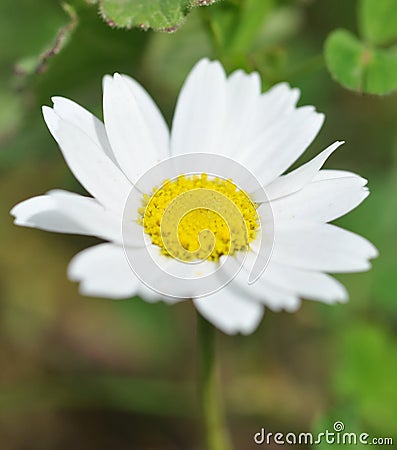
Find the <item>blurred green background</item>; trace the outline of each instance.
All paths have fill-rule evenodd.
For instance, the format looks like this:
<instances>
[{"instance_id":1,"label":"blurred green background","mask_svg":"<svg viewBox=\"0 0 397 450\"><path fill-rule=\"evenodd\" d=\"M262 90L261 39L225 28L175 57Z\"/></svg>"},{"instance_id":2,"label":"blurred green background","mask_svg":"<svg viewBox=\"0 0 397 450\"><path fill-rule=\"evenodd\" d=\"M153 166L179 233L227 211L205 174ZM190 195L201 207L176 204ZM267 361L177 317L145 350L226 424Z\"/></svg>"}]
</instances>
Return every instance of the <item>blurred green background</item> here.
<instances>
[{"instance_id":1,"label":"blurred green background","mask_svg":"<svg viewBox=\"0 0 397 450\"><path fill-rule=\"evenodd\" d=\"M196 393L196 313L189 303L170 306L146 303L137 298L124 301L84 298L77 293L77 286L66 279L66 268L70 258L80 250L97 242L94 238L55 234L13 226L9 211L14 204L55 187L83 192L64 162L42 119L40 108L54 95L70 97L101 117L101 79L104 74L119 71L131 74L149 90L170 123L178 90L192 65L202 56L220 58L229 72L237 67L261 72L264 89L283 79L302 89L302 104L313 104L328 117L321 133L299 162L306 161L336 139L348 141L327 163L327 167L356 171L368 179L372 194L364 204L338 223L371 239L379 249L380 256L369 273L340 276L350 292L350 303L331 307L306 300L297 314L267 312L258 330L249 337L218 335L223 380L222 387L236 450L257 449L252 437L262 426L273 432L323 431L337 420L344 421L347 431L366 432L372 436L390 436L397 440L397 257L397 95L375 96L347 90L332 79L326 68L323 53L325 39L334 29L342 27L358 35L358 1L312 0L224 0L213 5L193 9L176 32L169 33L133 28L129 30L109 27L98 14L97 6L76 0L66 6L54 0L0 0L0 204L1 209L0 232L0 450L152 450L201 449ZM397 71L392 71L388 83L397 86Z\"/></svg>"}]
</instances>

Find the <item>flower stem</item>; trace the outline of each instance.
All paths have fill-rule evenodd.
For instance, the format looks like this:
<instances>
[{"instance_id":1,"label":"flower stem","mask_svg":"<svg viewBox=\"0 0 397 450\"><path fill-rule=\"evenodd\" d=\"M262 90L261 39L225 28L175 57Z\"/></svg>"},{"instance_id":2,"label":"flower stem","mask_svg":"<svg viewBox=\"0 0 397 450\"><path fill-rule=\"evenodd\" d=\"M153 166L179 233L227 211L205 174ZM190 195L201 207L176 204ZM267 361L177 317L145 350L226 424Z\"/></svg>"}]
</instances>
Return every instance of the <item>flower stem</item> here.
<instances>
[{"instance_id":1,"label":"flower stem","mask_svg":"<svg viewBox=\"0 0 397 450\"><path fill-rule=\"evenodd\" d=\"M218 383L218 371L215 356L215 343L216 329L202 317L198 313L199 380L199 394L202 414L205 445L205 450L232 450L231 441L226 426L225 420Z\"/></svg>"}]
</instances>

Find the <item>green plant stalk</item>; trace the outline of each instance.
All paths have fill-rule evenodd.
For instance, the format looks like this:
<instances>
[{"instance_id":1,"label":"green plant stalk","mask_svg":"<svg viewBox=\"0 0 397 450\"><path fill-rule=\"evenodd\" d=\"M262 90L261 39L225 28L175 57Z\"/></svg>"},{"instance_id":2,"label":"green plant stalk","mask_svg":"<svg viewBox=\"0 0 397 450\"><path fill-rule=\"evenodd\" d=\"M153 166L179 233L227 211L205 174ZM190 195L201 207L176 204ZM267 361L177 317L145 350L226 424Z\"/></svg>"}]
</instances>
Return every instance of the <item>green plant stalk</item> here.
<instances>
[{"instance_id":1,"label":"green plant stalk","mask_svg":"<svg viewBox=\"0 0 397 450\"><path fill-rule=\"evenodd\" d=\"M223 48L221 31L213 19L206 7L200 8L201 17L204 28L206 31L210 41L213 48L214 54L220 60L223 53Z\"/></svg>"},{"instance_id":2,"label":"green plant stalk","mask_svg":"<svg viewBox=\"0 0 397 450\"><path fill-rule=\"evenodd\" d=\"M216 329L202 317L198 313L198 332L199 372L199 396L202 415L205 446L205 450L232 450L231 440L227 429L221 397L219 389L219 374L215 354L215 345Z\"/></svg>"}]
</instances>

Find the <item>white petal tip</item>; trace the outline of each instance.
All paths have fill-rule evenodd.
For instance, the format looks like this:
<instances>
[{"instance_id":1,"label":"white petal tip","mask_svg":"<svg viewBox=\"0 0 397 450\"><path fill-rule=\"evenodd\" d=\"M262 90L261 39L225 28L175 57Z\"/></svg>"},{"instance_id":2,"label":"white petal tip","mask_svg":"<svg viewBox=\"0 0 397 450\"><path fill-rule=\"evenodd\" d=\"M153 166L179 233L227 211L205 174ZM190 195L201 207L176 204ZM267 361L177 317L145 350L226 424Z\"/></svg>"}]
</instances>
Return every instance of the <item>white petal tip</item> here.
<instances>
[{"instance_id":1,"label":"white petal tip","mask_svg":"<svg viewBox=\"0 0 397 450\"><path fill-rule=\"evenodd\" d=\"M67 276L70 281L77 282L81 281L83 277L81 275L79 272L80 272L77 267L77 264L78 260L72 259L67 268Z\"/></svg>"},{"instance_id":2,"label":"white petal tip","mask_svg":"<svg viewBox=\"0 0 397 450\"><path fill-rule=\"evenodd\" d=\"M69 101L69 100L63 97L59 96L53 96L52 95L51 100L55 106L56 102L57 103L64 101L64 100Z\"/></svg>"},{"instance_id":3,"label":"white petal tip","mask_svg":"<svg viewBox=\"0 0 397 450\"><path fill-rule=\"evenodd\" d=\"M309 300L313 300L317 302L332 306L333 305L341 304L345 304L348 302L349 298L348 294L346 292L346 295L335 295L331 297L325 298L320 299L322 300L312 299L307 299Z\"/></svg>"},{"instance_id":4,"label":"white petal tip","mask_svg":"<svg viewBox=\"0 0 397 450\"><path fill-rule=\"evenodd\" d=\"M373 246L371 256L370 254L370 259L375 259L379 257L379 252L377 248Z\"/></svg>"},{"instance_id":5,"label":"white petal tip","mask_svg":"<svg viewBox=\"0 0 397 450\"><path fill-rule=\"evenodd\" d=\"M206 57L205 57L201 59L195 64L194 68L200 67L202 66L211 64L212 60L211 62L210 59Z\"/></svg>"},{"instance_id":6,"label":"white petal tip","mask_svg":"<svg viewBox=\"0 0 397 450\"><path fill-rule=\"evenodd\" d=\"M103 76L102 81L102 90L105 90L105 86L109 84L110 82L111 84L112 78L113 80L112 76L107 74L108 75Z\"/></svg>"},{"instance_id":7,"label":"white petal tip","mask_svg":"<svg viewBox=\"0 0 397 450\"><path fill-rule=\"evenodd\" d=\"M16 218L15 219L13 222L15 225L20 226L28 227L32 227L32 226L29 222Z\"/></svg>"},{"instance_id":8,"label":"white petal tip","mask_svg":"<svg viewBox=\"0 0 397 450\"><path fill-rule=\"evenodd\" d=\"M338 299L337 300L336 302L338 303L345 304L349 301L349 297L347 293L346 296L342 297Z\"/></svg>"},{"instance_id":9,"label":"white petal tip","mask_svg":"<svg viewBox=\"0 0 397 450\"><path fill-rule=\"evenodd\" d=\"M344 304L348 302L349 298L348 292L344 286L340 285L340 289L339 292L335 292L335 294L330 296L328 299L324 299L323 302L330 305L336 304L341 303L339 304Z\"/></svg>"},{"instance_id":10,"label":"white petal tip","mask_svg":"<svg viewBox=\"0 0 397 450\"><path fill-rule=\"evenodd\" d=\"M283 309L287 312L290 313L294 313L300 309L301 305L301 301L299 299L295 304L287 305L282 308Z\"/></svg>"},{"instance_id":11,"label":"white petal tip","mask_svg":"<svg viewBox=\"0 0 397 450\"><path fill-rule=\"evenodd\" d=\"M372 267L372 265L370 261L369 260L365 260L365 262L364 262L353 271L354 272L364 272L369 271ZM369 259L371 259L375 257L371 255L372 256L368 256Z\"/></svg>"},{"instance_id":12,"label":"white petal tip","mask_svg":"<svg viewBox=\"0 0 397 450\"><path fill-rule=\"evenodd\" d=\"M10 210L9 214L14 217L16 218L18 210L18 206L20 205L16 205Z\"/></svg>"},{"instance_id":13,"label":"white petal tip","mask_svg":"<svg viewBox=\"0 0 397 450\"><path fill-rule=\"evenodd\" d=\"M53 109L47 106L43 106L42 109L42 113L47 126L52 134L59 128L59 122L60 124L59 118Z\"/></svg>"}]
</instances>

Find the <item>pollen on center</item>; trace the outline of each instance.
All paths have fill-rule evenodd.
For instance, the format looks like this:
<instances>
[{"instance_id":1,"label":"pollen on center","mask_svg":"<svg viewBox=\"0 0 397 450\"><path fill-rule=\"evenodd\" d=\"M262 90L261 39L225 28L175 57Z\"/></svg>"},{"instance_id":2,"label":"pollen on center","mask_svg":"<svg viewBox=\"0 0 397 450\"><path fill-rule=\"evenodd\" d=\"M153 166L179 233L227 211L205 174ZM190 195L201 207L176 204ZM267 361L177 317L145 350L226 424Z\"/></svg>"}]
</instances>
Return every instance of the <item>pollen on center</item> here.
<instances>
[{"instance_id":1,"label":"pollen on center","mask_svg":"<svg viewBox=\"0 0 397 450\"><path fill-rule=\"evenodd\" d=\"M222 255L232 255L249 247L249 243L256 238L256 232L259 226L259 220L255 204L246 193L230 180L209 177L206 173L196 175L181 175L173 180L165 180L160 188L155 187L150 195L144 194L142 201L142 206L139 210L140 217L139 222L144 228L145 233L151 237L152 243L158 246L163 254L187 262L198 260L205 260L218 261Z\"/></svg>"}]
</instances>

